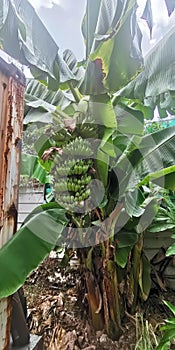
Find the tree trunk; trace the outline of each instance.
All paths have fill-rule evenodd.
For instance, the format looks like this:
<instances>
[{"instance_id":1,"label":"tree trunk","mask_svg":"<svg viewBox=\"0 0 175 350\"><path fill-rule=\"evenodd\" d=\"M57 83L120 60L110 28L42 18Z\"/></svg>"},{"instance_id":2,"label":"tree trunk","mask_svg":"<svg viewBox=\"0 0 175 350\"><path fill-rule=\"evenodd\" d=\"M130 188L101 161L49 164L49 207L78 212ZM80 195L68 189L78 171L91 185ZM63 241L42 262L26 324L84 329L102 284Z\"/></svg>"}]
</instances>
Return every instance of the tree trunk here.
<instances>
[{"instance_id":1,"label":"tree trunk","mask_svg":"<svg viewBox=\"0 0 175 350\"><path fill-rule=\"evenodd\" d=\"M122 296L119 290L119 287L116 264L114 260L114 255L113 248L110 247L110 243L109 240L99 245L89 249L89 250L85 255L85 250L81 250L81 256L83 256L84 263L85 267L85 280L87 292L87 296L89 308L89 312L92 325L95 330L100 330L104 329L109 337L114 340L118 339L121 334L121 321L123 317L123 305ZM104 247L101 245L105 245L105 256L104 253Z\"/></svg>"},{"instance_id":2,"label":"tree trunk","mask_svg":"<svg viewBox=\"0 0 175 350\"><path fill-rule=\"evenodd\" d=\"M94 330L100 330L104 329L109 337L114 340L117 340L120 336L122 332L122 322L126 313L134 313L138 304L139 292L139 285L138 281L139 277L139 272L140 260L142 249L142 238L141 236L128 257L128 263L126 268L122 269L118 267L115 261L116 248L117 242L115 241L111 244L110 239L97 246L90 248L89 250L81 249L80 254L84 263L85 271L85 280L90 317Z\"/></svg>"}]
</instances>

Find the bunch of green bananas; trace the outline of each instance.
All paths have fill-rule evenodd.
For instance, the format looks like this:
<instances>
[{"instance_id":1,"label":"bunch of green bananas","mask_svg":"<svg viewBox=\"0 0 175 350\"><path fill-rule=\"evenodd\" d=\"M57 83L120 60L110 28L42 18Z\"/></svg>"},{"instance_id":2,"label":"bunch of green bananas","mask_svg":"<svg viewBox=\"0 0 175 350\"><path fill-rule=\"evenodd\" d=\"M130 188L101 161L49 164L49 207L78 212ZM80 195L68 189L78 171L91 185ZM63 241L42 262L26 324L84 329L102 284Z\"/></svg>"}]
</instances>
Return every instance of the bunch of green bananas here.
<instances>
[{"instance_id":1,"label":"bunch of green bananas","mask_svg":"<svg viewBox=\"0 0 175 350\"><path fill-rule=\"evenodd\" d=\"M76 206L80 205L81 207L85 205L85 201L90 195L90 190L89 185L92 179L92 175L90 170L93 165L92 159L86 157L93 156L93 150L92 150L90 142L81 138L82 137L77 137L62 148L62 154L57 154L54 159L54 166L52 171L54 179L54 184L55 198L58 203L66 207L73 210Z\"/></svg>"},{"instance_id":2,"label":"bunch of green bananas","mask_svg":"<svg viewBox=\"0 0 175 350\"><path fill-rule=\"evenodd\" d=\"M63 150L63 154L70 156L69 157L73 156L78 157L78 155L80 159L83 157L88 157L93 155L93 150L92 150L90 142L87 140L86 140L79 136L80 137L77 137L71 142L67 144L67 145L63 147L62 152Z\"/></svg>"},{"instance_id":3,"label":"bunch of green bananas","mask_svg":"<svg viewBox=\"0 0 175 350\"><path fill-rule=\"evenodd\" d=\"M75 133L83 138L90 138L95 139L93 138L98 138L98 127L95 122L89 114L86 114L84 117L84 114L80 113L77 118L76 127Z\"/></svg>"},{"instance_id":4,"label":"bunch of green bananas","mask_svg":"<svg viewBox=\"0 0 175 350\"><path fill-rule=\"evenodd\" d=\"M53 123L53 127L54 133L53 138L55 142L59 143L60 146L61 143L64 145L77 137L80 136L85 139L90 138L95 139L93 138L98 138L98 127L95 122L95 121L89 113L87 113L77 112L73 119L74 119L76 127L71 131L65 127L64 122L64 118L60 118L62 117L58 115L53 115L52 121ZM66 115L65 113L65 117L66 119ZM64 116L64 111L63 114ZM71 117L70 120L71 122Z\"/></svg>"},{"instance_id":5,"label":"bunch of green bananas","mask_svg":"<svg viewBox=\"0 0 175 350\"><path fill-rule=\"evenodd\" d=\"M62 128L62 129L57 130L59 131L55 131L53 136L52 136L54 141L59 145L65 145L69 140L71 136L71 135L66 129Z\"/></svg>"}]
</instances>

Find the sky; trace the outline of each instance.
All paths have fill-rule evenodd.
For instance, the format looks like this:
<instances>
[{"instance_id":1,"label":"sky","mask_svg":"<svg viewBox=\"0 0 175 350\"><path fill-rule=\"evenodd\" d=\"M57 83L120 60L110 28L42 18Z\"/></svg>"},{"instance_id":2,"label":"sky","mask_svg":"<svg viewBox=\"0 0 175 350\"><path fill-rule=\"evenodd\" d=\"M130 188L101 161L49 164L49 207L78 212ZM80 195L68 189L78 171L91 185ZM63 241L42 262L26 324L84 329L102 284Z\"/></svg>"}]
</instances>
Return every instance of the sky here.
<instances>
[{"instance_id":1,"label":"sky","mask_svg":"<svg viewBox=\"0 0 175 350\"><path fill-rule=\"evenodd\" d=\"M50 33L56 42L59 47L61 52L67 49L71 49L79 60L83 59L85 53L85 49L83 39L81 32L81 25L82 21L85 11L86 4L86 0L29 0L34 7L35 7L36 11Z\"/></svg>"},{"instance_id":2,"label":"sky","mask_svg":"<svg viewBox=\"0 0 175 350\"><path fill-rule=\"evenodd\" d=\"M39 16L54 39L59 47L61 52L68 48L72 50L76 56L78 60L82 60L85 55L85 49L81 32L81 25L86 5L86 0L29 0L37 12ZM172 14L170 18L168 16L164 1L165 0L152 0L153 19L154 23L152 40L150 40L148 28L145 21L139 19L139 24L143 33L143 42L142 47L144 56L148 52L163 35L172 27L175 22L175 13ZM140 17L143 12L146 0L138 0L138 14Z\"/></svg>"},{"instance_id":3,"label":"sky","mask_svg":"<svg viewBox=\"0 0 175 350\"><path fill-rule=\"evenodd\" d=\"M144 56L146 54L147 54L150 49L159 41L174 24L175 22L175 10L170 17L168 15L164 0L152 0L151 4L152 4L153 17L154 27L153 25L152 39L150 39L149 32L149 30L145 21L143 20L139 20L139 24L143 34L143 42L142 47ZM142 14L144 9L145 1L143 0L138 0L139 9L138 10L138 14L140 18Z\"/></svg>"}]
</instances>

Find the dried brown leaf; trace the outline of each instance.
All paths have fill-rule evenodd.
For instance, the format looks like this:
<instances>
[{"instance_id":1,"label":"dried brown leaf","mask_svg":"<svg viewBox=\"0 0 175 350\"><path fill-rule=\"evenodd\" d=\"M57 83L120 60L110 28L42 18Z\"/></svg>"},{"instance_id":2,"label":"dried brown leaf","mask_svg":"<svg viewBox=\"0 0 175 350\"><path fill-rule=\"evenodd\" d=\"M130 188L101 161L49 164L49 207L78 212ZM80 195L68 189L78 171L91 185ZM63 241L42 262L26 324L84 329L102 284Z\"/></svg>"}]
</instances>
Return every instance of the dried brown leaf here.
<instances>
[{"instance_id":1,"label":"dried brown leaf","mask_svg":"<svg viewBox=\"0 0 175 350\"><path fill-rule=\"evenodd\" d=\"M72 132L73 131L75 130L76 126L76 118L67 118L69 119L64 119L64 124L65 128Z\"/></svg>"}]
</instances>

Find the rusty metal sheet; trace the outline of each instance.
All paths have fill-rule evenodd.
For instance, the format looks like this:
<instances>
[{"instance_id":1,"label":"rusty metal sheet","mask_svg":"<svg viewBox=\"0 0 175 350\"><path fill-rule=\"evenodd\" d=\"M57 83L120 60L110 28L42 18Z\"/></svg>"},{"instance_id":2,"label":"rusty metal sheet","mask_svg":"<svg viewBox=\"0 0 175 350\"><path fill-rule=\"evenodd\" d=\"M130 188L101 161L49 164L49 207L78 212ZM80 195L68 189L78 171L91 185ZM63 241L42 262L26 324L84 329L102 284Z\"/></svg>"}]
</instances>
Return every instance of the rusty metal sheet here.
<instances>
[{"instance_id":1,"label":"rusty metal sheet","mask_svg":"<svg viewBox=\"0 0 175 350\"><path fill-rule=\"evenodd\" d=\"M0 135L0 204L0 248L7 242L16 231L17 217L18 192L20 168L21 144L22 131L23 109L24 83L25 80L23 74L14 66L8 64L0 58ZM10 333L10 298L0 300L0 350L5 350L9 349Z\"/></svg>"},{"instance_id":2,"label":"rusty metal sheet","mask_svg":"<svg viewBox=\"0 0 175 350\"><path fill-rule=\"evenodd\" d=\"M0 349L4 350L8 350L9 348L10 329L10 317L11 311L10 304L10 300L6 299L4 299L0 301Z\"/></svg>"}]
</instances>

